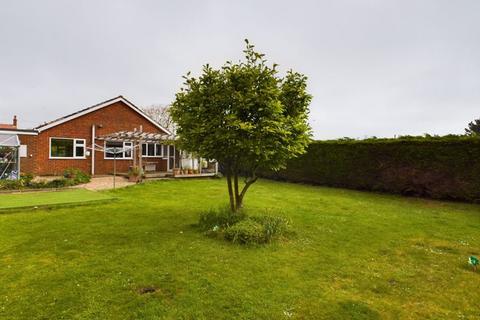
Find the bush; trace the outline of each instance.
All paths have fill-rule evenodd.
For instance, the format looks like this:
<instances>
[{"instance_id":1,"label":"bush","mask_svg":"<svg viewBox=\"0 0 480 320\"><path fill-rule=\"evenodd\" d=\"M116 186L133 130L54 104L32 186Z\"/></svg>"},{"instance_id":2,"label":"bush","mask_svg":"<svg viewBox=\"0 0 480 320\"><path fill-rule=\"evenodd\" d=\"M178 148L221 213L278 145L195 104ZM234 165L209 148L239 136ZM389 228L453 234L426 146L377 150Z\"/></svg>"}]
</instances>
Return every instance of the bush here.
<instances>
[{"instance_id":1,"label":"bush","mask_svg":"<svg viewBox=\"0 0 480 320\"><path fill-rule=\"evenodd\" d=\"M29 174L22 174L19 180L0 180L0 190L15 190L30 189L53 188L59 188L72 186L89 182L90 180L90 176L79 169L72 168L65 170L64 174L64 178L57 179L49 181L34 181L33 175Z\"/></svg>"},{"instance_id":2,"label":"bush","mask_svg":"<svg viewBox=\"0 0 480 320\"><path fill-rule=\"evenodd\" d=\"M91 178L88 174L77 168L70 168L65 170L63 175L65 179L72 180L74 184L82 184L90 182Z\"/></svg>"},{"instance_id":3,"label":"bush","mask_svg":"<svg viewBox=\"0 0 480 320\"><path fill-rule=\"evenodd\" d=\"M249 244L260 244L270 242L274 237L285 236L290 232L290 221L283 217L270 215L256 216L248 217L244 209L233 214L227 206L217 210L212 209L200 214L199 227L204 231L207 236L225 239L234 243Z\"/></svg>"},{"instance_id":4,"label":"bush","mask_svg":"<svg viewBox=\"0 0 480 320\"><path fill-rule=\"evenodd\" d=\"M39 187L50 188L59 188L73 186L77 184L78 184L75 179L68 179L62 178L64 179L56 179L45 183L44 182L42 186Z\"/></svg>"},{"instance_id":5,"label":"bush","mask_svg":"<svg viewBox=\"0 0 480 320\"><path fill-rule=\"evenodd\" d=\"M263 215L265 216L253 216L248 218L262 225L264 229L264 236L268 243L271 239L276 236L285 236L290 230L290 221L286 218L279 216Z\"/></svg>"},{"instance_id":6,"label":"bush","mask_svg":"<svg viewBox=\"0 0 480 320\"><path fill-rule=\"evenodd\" d=\"M207 211L200 214L199 225L202 230L210 230L216 227L222 229L226 228L235 224L243 220L247 217L245 210L240 210L233 214L228 207L224 207L216 210L215 209L211 209Z\"/></svg>"},{"instance_id":7,"label":"bush","mask_svg":"<svg viewBox=\"0 0 480 320\"><path fill-rule=\"evenodd\" d=\"M24 174L22 173L20 177L20 180L24 182L23 183L27 185L31 183L33 181L34 177L32 174L28 173Z\"/></svg>"},{"instance_id":8,"label":"bush","mask_svg":"<svg viewBox=\"0 0 480 320\"><path fill-rule=\"evenodd\" d=\"M21 180L0 180L0 190L13 190L20 189L23 187L22 182Z\"/></svg>"},{"instance_id":9,"label":"bush","mask_svg":"<svg viewBox=\"0 0 480 320\"><path fill-rule=\"evenodd\" d=\"M265 235L265 228L261 224L257 222L252 219L247 219L237 223L232 226L228 227L225 231L225 239L226 239L234 243L247 244L261 244L267 242L267 239Z\"/></svg>"},{"instance_id":10,"label":"bush","mask_svg":"<svg viewBox=\"0 0 480 320\"><path fill-rule=\"evenodd\" d=\"M404 195L479 202L480 200L480 138L457 136L429 137L404 137L397 139L385 139L318 141L312 142L305 154L288 162L286 169L277 172L265 171L258 173L263 177L294 182L303 182L329 186L372 191L378 191Z\"/></svg>"}]
</instances>

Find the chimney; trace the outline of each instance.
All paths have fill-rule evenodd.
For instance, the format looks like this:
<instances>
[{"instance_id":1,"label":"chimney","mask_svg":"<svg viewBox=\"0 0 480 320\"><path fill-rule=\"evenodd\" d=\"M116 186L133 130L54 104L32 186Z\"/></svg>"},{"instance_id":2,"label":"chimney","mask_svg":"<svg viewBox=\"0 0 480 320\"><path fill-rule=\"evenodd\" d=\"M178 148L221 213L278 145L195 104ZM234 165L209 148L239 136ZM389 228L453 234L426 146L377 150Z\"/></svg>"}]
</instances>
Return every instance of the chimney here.
<instances>
[{"instance_id":1,"label":"chimney","mask_svg":"<svg viewBox=\"0 0 480 320\"><path fill-rule=\"evenodd\" d=\"M17 128L17 117L18 116L14 115L13 120L13 127Z\"/></svg>"}]
</instances>

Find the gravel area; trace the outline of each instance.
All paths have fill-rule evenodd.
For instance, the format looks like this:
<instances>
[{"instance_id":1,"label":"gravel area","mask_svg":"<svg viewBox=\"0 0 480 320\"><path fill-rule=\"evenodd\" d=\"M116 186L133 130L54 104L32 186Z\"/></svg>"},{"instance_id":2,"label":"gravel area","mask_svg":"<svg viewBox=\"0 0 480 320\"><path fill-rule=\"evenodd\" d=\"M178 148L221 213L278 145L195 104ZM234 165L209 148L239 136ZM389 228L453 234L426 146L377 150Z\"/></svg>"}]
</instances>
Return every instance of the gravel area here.
<instances>
[{"instance_id":1,"label":"gravel area","mask_svg":"<svg viewBox=\"0 0 480 320\"><path fill-rule=\"evenodd\" d=\"M86 184L80 185L78 187L84 188L88 190L98 190L113 189L113 176L106 176L104 177L93 177L90 182ZM115 186L116 188L120 188L132 185L136 184L133 182L129 182L127 178L119 176L118 175L115 179Z\"/></svg>"}]
</instances>

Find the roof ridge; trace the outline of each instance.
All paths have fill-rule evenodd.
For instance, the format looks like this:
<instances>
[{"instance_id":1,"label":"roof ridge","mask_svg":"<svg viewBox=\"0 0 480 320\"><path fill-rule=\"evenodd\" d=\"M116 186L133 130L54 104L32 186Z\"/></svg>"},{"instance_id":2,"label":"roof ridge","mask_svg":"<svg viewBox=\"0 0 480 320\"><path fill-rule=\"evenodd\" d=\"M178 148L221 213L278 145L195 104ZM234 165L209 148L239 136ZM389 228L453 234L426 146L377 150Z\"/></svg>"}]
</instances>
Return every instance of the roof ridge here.
<instances>
[{"instance_id":1,"label":"roof ridge","mask_svg":"<svg viewBox=\"0 0 480 320\"><path fill-rule=\"evenodd\" d=\"M46 130L50 128L58 125L64 122L72 120L80 116L107 106L114 102L121 101L129 107L135 111L147 120L163 131L167 134L172 134L169 130L165 128L147 114L140 108L131 102L122 95L120 95L96 104L67 115L45 123L34 128L40 132Z\"/></svg>"},{"instance_id":2,"label":"roof ridge","mask_svg":"<svg viewBox=\"0 0 480 320\"><path fill-rule=\"evenodd\" d=\"M99 103L97 103L88 107L85 107L79 110L64 116L55 119L44 123L33 128L35 129L39 129L43 127L53 123L70 117L101 105L107 103L116 99L121 98L128 101L128 100L121 95L118 95L117 97L111 98Z\"/></svg>"}]
</instances>

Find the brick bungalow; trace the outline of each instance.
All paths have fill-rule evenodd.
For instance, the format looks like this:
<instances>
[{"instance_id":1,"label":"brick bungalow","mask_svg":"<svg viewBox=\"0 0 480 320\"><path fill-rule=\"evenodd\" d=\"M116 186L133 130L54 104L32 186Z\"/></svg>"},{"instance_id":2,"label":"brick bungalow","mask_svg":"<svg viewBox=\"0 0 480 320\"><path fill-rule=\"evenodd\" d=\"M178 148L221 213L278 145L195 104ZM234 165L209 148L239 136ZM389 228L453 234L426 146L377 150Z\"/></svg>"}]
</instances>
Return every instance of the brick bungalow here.
<instances>
[{"instance_id":1,"label":"brick bungalow","mask_svg":"<svg viewBox=\"0 0 480 320\"><path fill-rule=\"evenodd\" d=\"M37 175L61 175L66 168L78 168L93 175L112 174L114 165L113 154L109 153L104 149L116 147L125 150L120 154L115 155L117 172L127 172L133 164L133 157L131 149L132 143L127 141L119 142L101 140L99 137L121 131L139 131L168 135L170 133L123 96L119 96L31 129L26 130L17 128L17 120L15 116L12 124L6 124L0 125L0 134L12 134L18 136L20 143L19 151L21 172ZM142 145L142 160L149 165L150 170L161 172L168 172L178 165L178 153L173 146L151 143Z\"/></svg>"}]
</instances>

